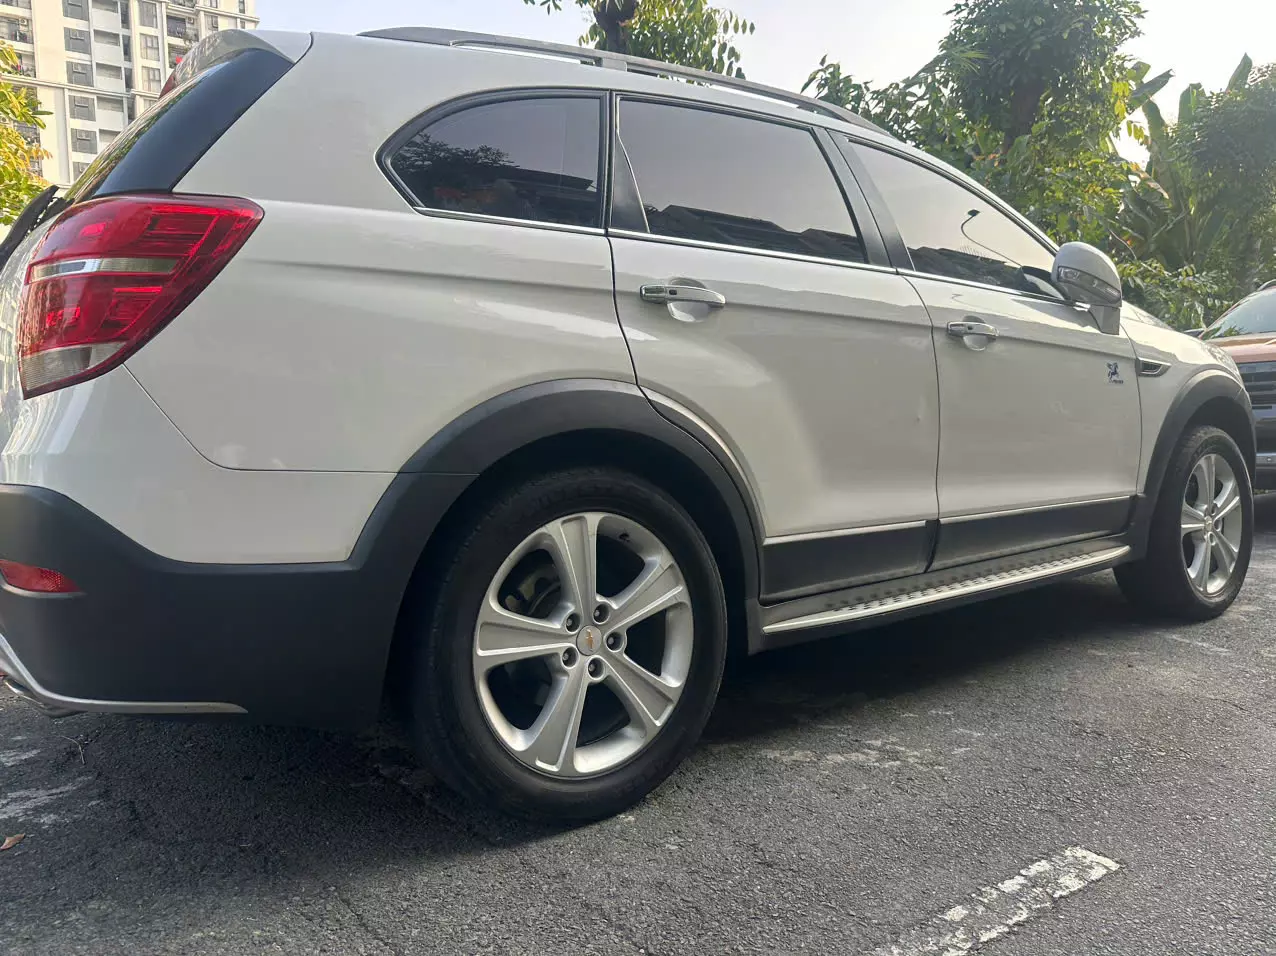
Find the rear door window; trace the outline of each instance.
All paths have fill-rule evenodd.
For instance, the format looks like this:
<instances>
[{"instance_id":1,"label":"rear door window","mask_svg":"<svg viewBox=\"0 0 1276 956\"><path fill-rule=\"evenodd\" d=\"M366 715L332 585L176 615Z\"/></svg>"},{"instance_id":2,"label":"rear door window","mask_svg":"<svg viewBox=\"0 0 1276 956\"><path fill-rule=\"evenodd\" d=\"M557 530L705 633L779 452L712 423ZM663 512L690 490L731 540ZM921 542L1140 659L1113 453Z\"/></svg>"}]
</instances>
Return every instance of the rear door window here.
<instances>
[{"instance_id":1,"label":"rear door window","mask_svg":"<svg viewBox=\"0 0 1276 956\"><path fill-rule=\"evenodd\" d=\"M547 96L477 104L429 121L388 152L388 168L399 187L414 204L425 209L579 227L602 227L601 158L602 99L594 96Z\"/></svg>"},{"instance_id":2,"label":"rear door window","mask_svg":"<svg viewBox=\"0 0 1276 956\"><path fill-rule=\"evenodd\" d=\"M620 137L633 172L651 234L769 251L856 262L866 262L865 249L854 220L832 170L812 132L805 128L713 111L647 101L623 100L620 107Z\"/></svg>"}]
</instances>

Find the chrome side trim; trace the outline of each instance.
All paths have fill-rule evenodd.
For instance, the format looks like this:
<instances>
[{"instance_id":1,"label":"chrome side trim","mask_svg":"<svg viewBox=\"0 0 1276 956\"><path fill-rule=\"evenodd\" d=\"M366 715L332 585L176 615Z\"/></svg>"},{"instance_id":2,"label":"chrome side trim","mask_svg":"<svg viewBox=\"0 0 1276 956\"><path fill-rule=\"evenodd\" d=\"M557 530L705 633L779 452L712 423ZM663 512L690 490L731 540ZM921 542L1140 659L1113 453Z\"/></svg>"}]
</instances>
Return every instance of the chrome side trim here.
<instances>
[{"instance_id":1,"label":"chrome side trim","mask_svg":"<svg viewBox=\"0 0 1276 956\"><path fill-rule=\"evenodd\" d=\"M1137 358L1137 371L1138 375L1148 377L1158 377L1164 374L1170 367L1171 363L1145 358Z\"/></svg>"},{"instance_id":2,"label":"chrome side trim","mask_svg":"<svg viewBox=\"0 0 1276 956\"><path fill-rule=\"evenodd\" d=\"M1131 552L1129 546L1119 546L1095 553L1051 561L1011 571L990 573L967 581L941 585L773 623L765 626L762 632L770 634L860 621L912 608L935 604L979 594L994 592L1000 589L1091 569L1097 570L1115 564Z\"/></svg>"},{"instance_id":3,"label":"chrome side trim","mask_svg":"<svg viewBox=\"0 0 1276 956\"><path fill-rule=\"evenodd\" d=\"M88 712L148 715L215 714L246 714L246 710L238 705L215 702L111 701L70 697L53 692L39 684L21 662L3 635L0 635L0 673L12 678L3 682L13 692L30 701L51 716L62 716L73 713Z\"/></svg>"},{"instance_id":4,"label":"chrome side trim","mask_svg":"<svg viewBox=\"0 0 1276 956\"><path fill-rule=\"evenodd\" d=\"M608 231L608 236L710 250L752 255L784 260L870 271L891 275L898 274L894 268L863 262L817 257L755 248L680 238L613 228Z\"/></svg>"},{"instance_id":5,"label":"chrome side trim","mask_svg":"<svg viewBox=\"0 0 1276 956\"><path fill-rule=\"evenodd\" d=\"M412 204L412 209L419 214L433 218L494 224L595 236L606 236L605 230L598 227L584 227L490 215L486 214L434 209Z\"/></svg>"},{"instance_id":6,"label":"chrome side trim","mask_svg":"<svg viewBox=\"0 0 1276 956\"><path fill-rule=\"evenodd\" d=\"M923 520L845 529L792 534L766 538L763 545L777 545L842 537L849 537L879 533L920 529L925 528L928 522Z\"/></svg>"},{"instance_id":7,"label":"chrome side trim","mask_svg":"<svg viewBox=\"0 0 1276 956\"><path fill-rule=\"evenodd\" d=\"M1008 510L941 517L941 523L958 523L1014 516L1112 503L1133 500L1134 494L1113 496L1103 498L1059 503Z\"/></svg>"}]
</instances>

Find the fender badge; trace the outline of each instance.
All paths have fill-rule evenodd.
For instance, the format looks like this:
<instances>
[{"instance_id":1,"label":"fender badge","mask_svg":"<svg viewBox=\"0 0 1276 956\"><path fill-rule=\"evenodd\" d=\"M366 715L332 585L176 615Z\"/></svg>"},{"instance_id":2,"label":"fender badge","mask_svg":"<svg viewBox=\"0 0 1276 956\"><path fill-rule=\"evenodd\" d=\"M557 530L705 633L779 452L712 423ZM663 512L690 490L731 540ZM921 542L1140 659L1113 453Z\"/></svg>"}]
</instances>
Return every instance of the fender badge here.
<instances>
[{"instance_id":1,"label":"fender badge","mask_svg":"<svg viewBox=\"0 0 1276 956\"><path fill-rule=\"evenodd\" d=\"M1109 384L1115 384L1120 385L1125 384L1121 375L1119 363L1115 362L1107 362L1107 380Z\"/></svg>"}]
</instances>

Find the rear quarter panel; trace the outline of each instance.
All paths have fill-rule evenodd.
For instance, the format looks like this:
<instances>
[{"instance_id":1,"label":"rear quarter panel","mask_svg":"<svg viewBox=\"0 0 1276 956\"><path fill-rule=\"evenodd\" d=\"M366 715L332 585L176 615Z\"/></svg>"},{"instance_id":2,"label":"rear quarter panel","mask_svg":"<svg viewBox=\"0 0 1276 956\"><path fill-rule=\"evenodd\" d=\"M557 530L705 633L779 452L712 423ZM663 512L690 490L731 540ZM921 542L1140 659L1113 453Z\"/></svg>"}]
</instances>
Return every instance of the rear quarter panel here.
<instances>
[{"instance_id":1,"label":"rear quarter panel","mask_svg":"<svg viewBox=\"0 0 1276 956\"><path fill-rule=\"evenodd\" d=\"M433 435L470 408L498 394L529 383L560 378L589 377L634 381L632 366L615 313L610 251L604 236L424 216L409 209L385 212L338 206L259 200L266 214L244 249L204 293L128 363L128 367L194 446L214 463L230 468L395 472Z\"/></svg>"}]
</instances>

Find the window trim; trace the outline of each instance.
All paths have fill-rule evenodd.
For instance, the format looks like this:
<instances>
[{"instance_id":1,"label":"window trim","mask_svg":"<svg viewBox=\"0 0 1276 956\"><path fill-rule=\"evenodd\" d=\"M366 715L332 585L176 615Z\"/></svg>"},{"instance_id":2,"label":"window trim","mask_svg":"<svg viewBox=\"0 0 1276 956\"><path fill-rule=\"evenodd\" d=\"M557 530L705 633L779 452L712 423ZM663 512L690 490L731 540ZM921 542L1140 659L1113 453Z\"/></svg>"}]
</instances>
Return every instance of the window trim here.
<instances>
[{"instance_id":1,"label":"window trim","mask_svg":"<svg viewBox=\"0 0 1276 956\"><path fill-rule=\"evenodd\" d=\"M842 197L844 205L865 251L865 261L824 258L755 247L686 239L614 226L615 195L608 195L607 230L609 234L632 238L639 238L713 250L765 255L795 261L856 267L870 267L879 271L895 272L886 255L886 248L869 204L854 177L844 177L824 137L831 132L821 125L805 122L800 117L781 117L762 112L675 96L626 91L613 91L609 136L612 154L615 158L612 180L616 183L623 182L622 206L630 217L634 216L633 202L637 200L639 216L645 221L645 213L641 206L641 193L620 136L620 111L622 103L627 100L710 112L802 130L810 135ZM623 160L624 170L617 168Z\"/></svg>"},{"instance_id":2,"label":"window trim","mask_svg":"<svg viewBox=\"0 0 1276 956\"><path fill-rule=\"evenodd\" d=\"M991 290L1021 298L1067 306L1072 306L1066 300L1028 291L922 271L914 268L911 256L888 204L857 153L855 147L876 149L942 177L1000 212L1030 235L1054 258L1059 248L1040 230L1025 217L994 194L975 184L967 182L929 157L922 158L883 143L878 143L842 130L838 130L851 144L849 149L834 140L864 190L889 246L896 245L891 258L905 257L896 267L902 276L935 280L974 288Z\"/></svg>"},{"instance_id":3,"label":"window trim","mask_svg":"<svg viewBox=\"0 0 1276 956\"><path fill-rule=\"evenodd\" d=\"M611 166L610 137L606 135L611 123L611 105L608 91L589 87L543 87L539 88L516 88L466 95L437 104L409 120L386 140L376 153L376 162L381 171L414 212L434 218L480 222L579 234L603 236L608 216L610 190L609 171ZM595 99L599 108L599 164L597 174L597 191L599 195L599 224L592 226L579 226L424 207L391 166L392 155L420 131L443 119L471 108L529 99Z\"/></svg>"}]
</instances>

